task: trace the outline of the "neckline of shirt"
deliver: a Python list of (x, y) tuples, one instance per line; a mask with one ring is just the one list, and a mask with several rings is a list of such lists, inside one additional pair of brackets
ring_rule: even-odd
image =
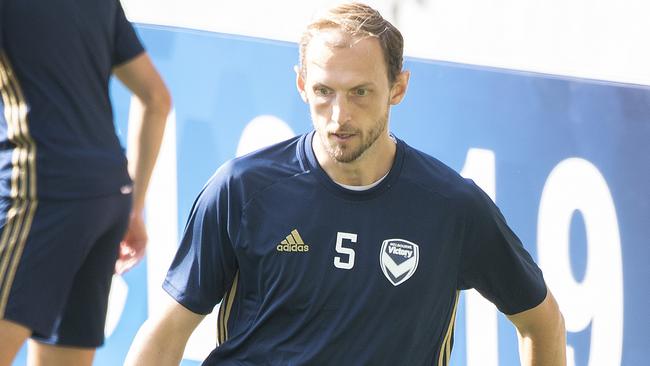
[(400, 174), (403, 163), (405, 146), (404, 142), (391, 135), (396, 144), (396, 154), (392, 166), (386, 175), (370, 185), (364, 186), (351, 186), (343, 185), (332, 180), (322, 168), (316, 158), (312, 145), (312, 141), (315, 131), (303, 135), (299, 142), (298, 146), (301, 157), (310, 171), (314, 172), (316, 177), (324, 187), (334, 194), (344, 199), (359, 200), (371, 199), (381, 194), (392, 186)]

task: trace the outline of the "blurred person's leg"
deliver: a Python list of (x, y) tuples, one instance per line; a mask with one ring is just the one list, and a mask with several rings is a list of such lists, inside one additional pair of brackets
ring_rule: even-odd
[(29, 345), (28, 360), (27, 365), (32, 366), (91, 366), (95, 352), (95, 348), (84, 348), (68, 347), (51, 345), (32, 340), (30, 340)]
[(0, 320), (0, 366), (10, 366), (25, 340), (30, 336), (31, 332), (28, 328), (6, 320)]
[[(26, 334), (31, 338), (28, 355), (29, 365), (91, 365), (96, 349), (104, 343), (104, 327), (112, 276), (118, 253), (119, 243), (126, 231), (131, 204), (130, 195), (118, 194), (90, 199), (69, 201), (40, 201), (27, 236), (26, 225), (12, 225), (25, 231), (25, 235), (11, 235), (11, 237), (26, 237), (25, 242), (18, 243), (14, 248), (24, 248), (24, 252), (12, 255), (12, 270), (4, 287), (8, 295), (6, 301), (0, 303), (6, 304), (4, 318), (32, 330)], [(5, 225), (5, 232), (10, 233), (22, 231), (8, 229), (10, 225)]]

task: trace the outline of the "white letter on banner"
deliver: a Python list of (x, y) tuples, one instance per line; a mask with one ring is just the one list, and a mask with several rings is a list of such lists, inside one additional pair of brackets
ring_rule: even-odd
[[(162, 310), (157, 304), (161, 304), (161, 299), (170, 295), (162, 290), (161, 285), (178, 247), (177, 168), (176, 131), (176, 113), (173, 109), (168, 116), (164, 135), (156, 165), (152, 174), (147, 194), (145, 216), (150, 247), (156, 250), (147, 250), (147, 291), (148, 317), (152, 317)], [(217, 339), (214, 325), (218, 316), (214, 311), (199, 325), (190, 338), (185, 349), (184, 358), (194, 360), (204, 360), (213, 349)], [(129, 115), (129, 123), (134, 120), (139, 119), (142, 113), (142, 105), (135, 96), (131, 100)], [(136, 138), (133, 134), (129, 133), (128, 139)]]
[(107, 339), (112, 335), (118, 324), (124, 309), (128, 295), (128, 286), (124, 280), (120, 275), (113, 274), (109, 297), (106, 320), (104, 330), (104, 334)]
[[(466, 324), (467, 366), (498, 366), (498, 325), (497, 310), (495, 306), (484, 298), (474, 289), (465, 292)], [(493, 151), (484, 149), (473, 148), (468, 151), (465, 164), (460, 175), (474, 180), (478, 184), (494, 202), (496, 197), (495, 156)]]
[[(605, 179), (594, 165), (582, 158), (569, 158), (557, 165), (547, 179), (541, 198), (538, 221), (538, 257), (548, 285), (552, 290), (565, 317), (567, 331), (579, 332), (591, 325), (591, 340), (588, 366), (611, 366), (620, 365), (622, 352), (623, 330), (623, 279), (620, 237), (615, 206)], [(587, 243), (586, 273), (582, 283), (576, 282), (571, 270), (569, 243), (571, 219), (577, 210), (584, 218)], [(575, 359), (568, 359), (569, 366), (575, 364)], [(566, 354), (571, 355), (576, 351), (570, 348)]]
[(277, 117), (270, 115), (261, 115), (256, 117), (248, 123), (241, 134), (236, 154), (241, 156), (253, 151), (290, 138), (296, 135), (287, 123)]
[[(168, 117), (162, 144), (157, 162), (152, 175), (148, 191), (146, 210), (146, 216), (147, 226), (154, 229), (148, 231), (150, 245), (155, 246), (155, 250), (147, 250), (148, 313), (150, 318), (162, 310), (159, 306), (162, 297), (170, 296), (161, 287), (167, 271), (177, 250), (179, 237), (178, 221), (177, 172), (176, 113), (173, 109)], [(198, 361), (205, 359), (213, 349), (216, 342), (216, 328), (217, 312), (213, 311), (199, 325), (192, 334), (185, 349), (183, 358)]]

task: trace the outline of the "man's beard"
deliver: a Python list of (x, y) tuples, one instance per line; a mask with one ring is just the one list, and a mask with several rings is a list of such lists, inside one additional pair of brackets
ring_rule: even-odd
[(355, 137), (361, 137), (362, 139), (361, 144), (356, 148), (349, 146), (345, 148), (338, 144), (333, 146), (329, 143), (328, 134), (325, 130), (321, 135), (321, 142), (329, 156), (336, 161), (340, 163), (349, 163), (353, 162), (362, 156), (377, 140), (386, 130), (388, 117), (386, 113), (367, 133), (368, 134), (358, 135), (358, 131), (348, 131), (357, 134)]

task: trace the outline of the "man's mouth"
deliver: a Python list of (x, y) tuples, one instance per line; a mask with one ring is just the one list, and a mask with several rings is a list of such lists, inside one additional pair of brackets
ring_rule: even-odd
[(340, 133), (330, 133), (330, 137), (331, 136), (337, 140), (344, 141), (348, 140), (354, 136), (356, 135), (354, 133), (350, 133), (342, 132)]

